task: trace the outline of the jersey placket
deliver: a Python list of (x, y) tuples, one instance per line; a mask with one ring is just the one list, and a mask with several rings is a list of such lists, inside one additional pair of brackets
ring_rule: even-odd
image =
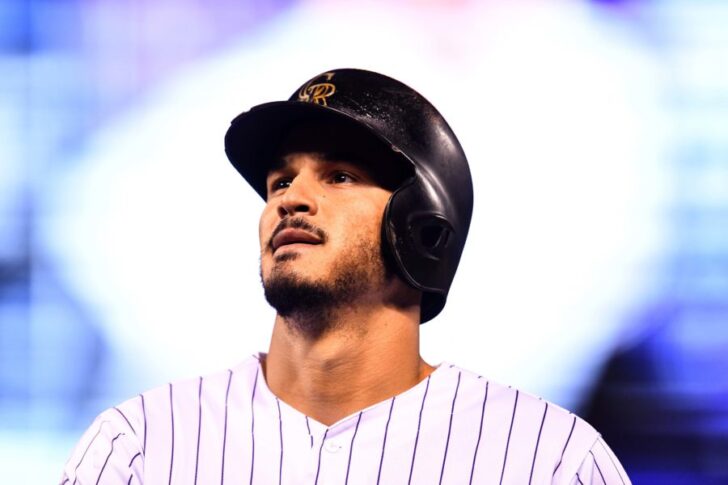
[(312, 483), (317, 485), (336, 484), (346, 484), (351, 452), (351, 446), (361, 414), (357, 413), (327, 428), (320, 423), (312, 422), (312, 433), (314, 433), (312, 463), (314, 471), (314, 479)]

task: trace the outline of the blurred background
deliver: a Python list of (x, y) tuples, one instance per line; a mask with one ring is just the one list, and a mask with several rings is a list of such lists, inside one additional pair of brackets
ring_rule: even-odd
[(451, 362), (544, 397), (579, 413), (602, 432), (636, 483), (728, 483), (728, 4), (720, 1), (658, 0), (483, 1), (467, 0), (351, 1), (255, 0), (3, 0), (0, 4), (0, 464), (5, 482), (19, 484), (55, 483), (76, 440), (98, 412), (153, 386), (231, 366), (252, 353), (266, 350), (274, 312), (264, 302), (258, 279), (257, 218), (263, 204), (226, 161), (221, 140), (231, 119), (254, 104), (286, 98), (305, 80), (332, 67), (358, 67), (384, 72), (418, 89), (440, 109), (460, 138), (472, 166), (477, 199), (471, 233), (445, 312), (423, 327), (423, 354), (430, 363)]

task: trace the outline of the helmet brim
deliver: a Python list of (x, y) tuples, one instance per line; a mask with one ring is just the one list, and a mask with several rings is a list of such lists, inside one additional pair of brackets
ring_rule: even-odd
[(241, 114), (233, 120), (225, 136), (225, 151), (232, 165), (264, 200), (267, 198), (266, 179), (271, 165), (276, 159), (280, 146), (289, 132), (294, 128), (302, 124), (329, 120), (349, 124), (367, 132), (374, 138), (391, 147), (387, 141), (369, 127), (345, 113), (318, 104), (294, 101), (279, 101), (258, 105)]

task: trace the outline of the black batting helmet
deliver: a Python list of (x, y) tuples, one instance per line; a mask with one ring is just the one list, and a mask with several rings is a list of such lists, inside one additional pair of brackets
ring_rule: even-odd
[(225, 136), (225, 150), (234, 167), (262, 197), (266, 199), (266, 180), (271, 152), (293, 126), (315, 119), (327, 118), (354, 124), (369, 132), (395, 154), (394, 158), (412, 169), (412, 175), (393, 191), (383, 215), (382, 240), (386, 253), (394, 262), (399, 275), (412, 286), (423, 292), (421, 323), (434, 318), (443, 308), (464, 246), (472, 214), (473, 192), (470, 171), (462, 147), (442, 115), (418, 92), (398, 81), (378, 73), (354, 69), (337, 69), (317, 75), (305, 83), (286, 101), (271, 102), (256, 106), (234, 118)]

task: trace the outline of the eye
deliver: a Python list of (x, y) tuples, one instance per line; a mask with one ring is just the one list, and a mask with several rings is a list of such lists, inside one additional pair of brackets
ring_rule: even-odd
[(335, 184), (350, 183), (356, 181), (355, 177), (346, 172), (338, 171), (331, 174), (331, 182)]
[(270, 184), (270, 192), (275, 192), (289, 187), (292, 180), (288, 177), (280, 177), (273, 180)]

